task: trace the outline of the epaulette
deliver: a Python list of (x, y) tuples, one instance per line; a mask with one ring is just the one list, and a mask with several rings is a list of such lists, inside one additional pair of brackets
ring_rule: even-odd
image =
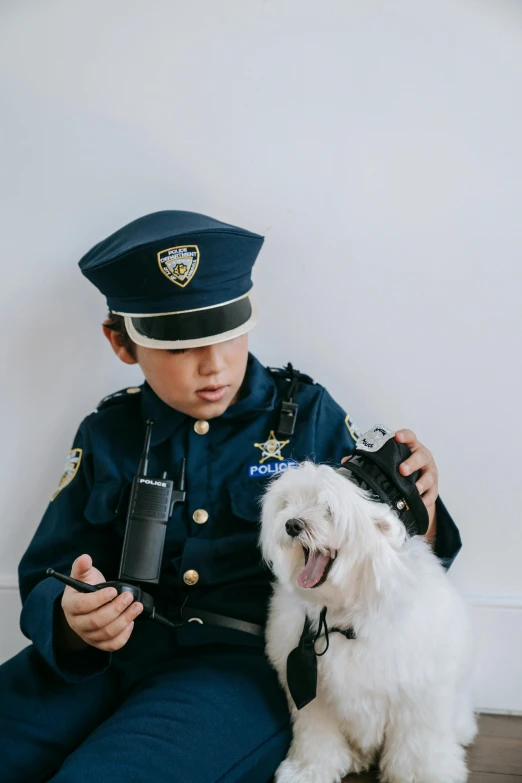
[(310, 376), (299, 371), (294, 370), (290, 363), (285, 367), (280, 368), (278, 367), (272, 367), (268, 366), (267, 370), (275, 375), (279, 379), (283, 379), (289, 381), (291, 381), (297, 372), (299, 381), (310, 384), (314, 384), (316, 382)]
[(128, 399), (141, 392), (141, 387), (129, 387), (108, 395), (101, 400), (96, 409), (97, 412), (102, 409), (121, 402), (126, 399)]

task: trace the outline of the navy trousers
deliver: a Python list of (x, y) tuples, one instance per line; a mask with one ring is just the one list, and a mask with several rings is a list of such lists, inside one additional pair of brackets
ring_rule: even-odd
[(267, 783), (286, 754), (290, 739), (289, 717), (285, 697), (262, 651), (256, 648), (217, 645), (179, 650), (172, 656), (140, 668), (111, 666), (107, 671), (75, 684), (67, 683), (55, 674), (31, 645), (0, 667), (0, 772), (2, 783), (178, 783)]

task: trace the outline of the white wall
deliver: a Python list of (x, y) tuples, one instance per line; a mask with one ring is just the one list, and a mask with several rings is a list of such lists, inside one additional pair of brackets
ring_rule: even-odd
[(479, 706), (522, 711), (522, 680), (518, 666), (522, 627), (520, 416), (522, 137), (522, 4), (516, 1), (304, 0), (195, 0), (40, 2), (5, 2), (0, 13), (0, 97), (2, 112), (1, 353), (3, 358), (0, 570), (4, 658), (24, 644), (17, 630), (16, 568), (54, 488), (78, 422), (107, 393), (140, 380), (138, 372), (118, 364), (99, 332), (105, 302), (80, 274), (75, 263), (90, 246), (127, 221), (155, 209), (176, 208), (200, 211), (264, 234), (267, 238), (254, 275), (262, 323), (252, 336), (252, 348), (267, 365), (291, 361), (327, 386), (363, 429), (377, 422), (413, 429), (434, 453), (440, 472), (440, 492), (460, 527), (465, 544), (450, 576), (473, 601), (480, 638)]

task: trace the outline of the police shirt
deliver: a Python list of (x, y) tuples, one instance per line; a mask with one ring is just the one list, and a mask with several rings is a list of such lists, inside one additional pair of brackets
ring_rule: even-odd
[[(266, 368), (250, 353), (239, 400), (220, 416), (207, 421), (195, 419), (164, 404), (147, 383), (110, 395), (79, 427), (59, 486), (18, 568), (22, 601), (21, 628), (48, 662), (65, 680), (78, 681), (105, 669), (114, 659), (137, 659), (150, 649), (153, 635), (160, 632), (151, 621), (137, 622), (127, 646), (113, 654), (94, 649), (63, 654), (56, 650), (53, 637), (54, 620), (65, 585), (44, 574), (48, 567), (69, 575), (73, 560), (83, 553), (91, 554), (93, 564), (110, 581), (118, 576), (130, 486), (137, 471), (143, 446), (146, 419), (154, 419), (148, 475), (176, 478), (186, 458), (186, 501), (176, 505), (167, 527), (160, 583), (144, 587), (155, 597), (157, 608), (173, 617), (184, 601), (189, 606), (264, 625), (272, 575), (262, 561), (258, 545), (260, 502), (267, 480), (305, 459), (338, 465), (342, 457), (353, 453), (358, 434), (349, 416), (332, 398), (326, 389), (305, 376), (298, 386), (295, 398), (299, 409), (295, 432), (289, 437), (277, 437), (280, 407), (290, 379), (285, 371)], [(192, 622), (174, 631), (160, 627), (161, 633), (176, 636), (175, 644), (194, 645), (222, 642), (234, 644), (260, 644), (260, 640), (243, 632)], [(460, 548), (459, 532), (441, 500), (437, 498), (437, 530), (436, 553), (448, 568)]]

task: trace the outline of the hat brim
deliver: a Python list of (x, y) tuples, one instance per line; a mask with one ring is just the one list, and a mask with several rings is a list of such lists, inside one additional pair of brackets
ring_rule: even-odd
[(125, 318), (125, 325), (130, 338), (138, 345), (150, 348), (175, 350), (206, 346), (226, 341), (245, 334), (257, 324), (257, 312), (253, 298), (248, 294), (240, 298), (220, 305), (188, 311), (155, 315), (130, 315), (121, 313)]

